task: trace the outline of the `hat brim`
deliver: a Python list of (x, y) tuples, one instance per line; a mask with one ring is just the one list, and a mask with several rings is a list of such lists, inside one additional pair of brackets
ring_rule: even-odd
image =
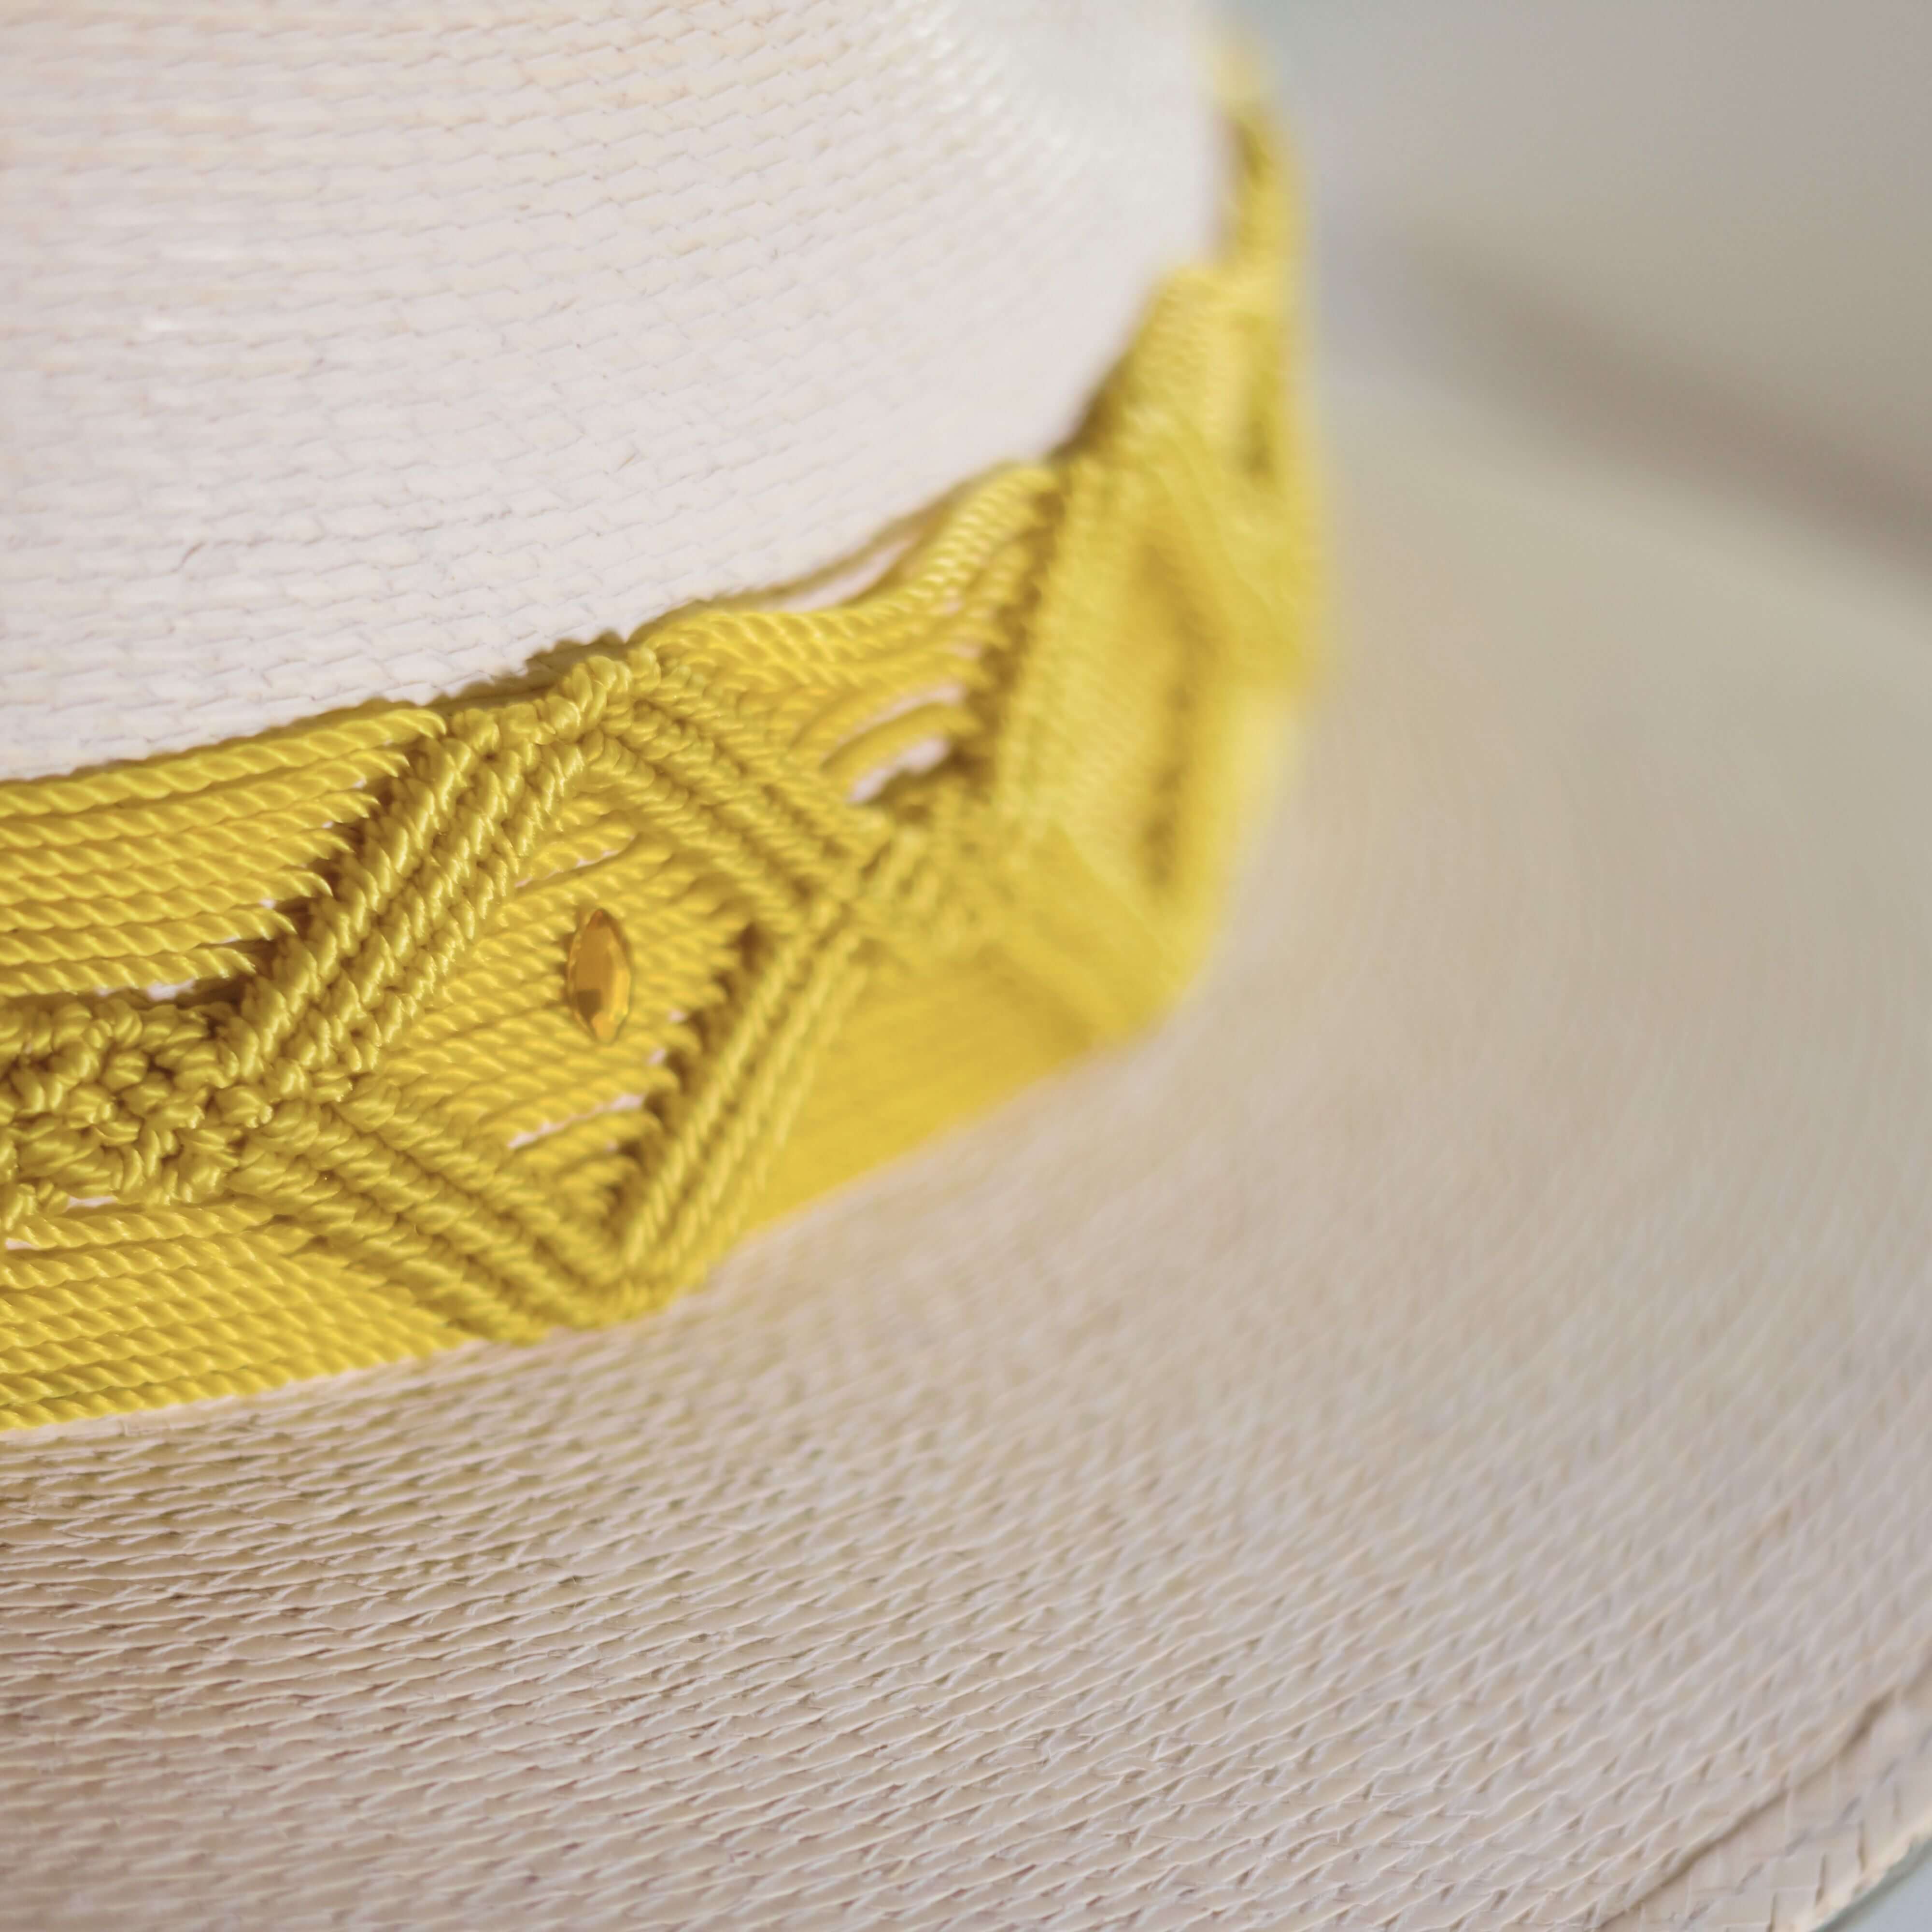
[(1340, 410), (1341, 662), (1216, 970), (1171, 1023), (752, 1242), (702, 1292), (646, 1323), (520, 1349), (486, 1346), (259, 1398), (26, 1432), (0, 1445), (0, 1808), (9, 1852), (0, 1923), (770, 1924), (1812, 1927), (1878, 1880), (1932, 1825), (1932, 670), (1924, 601), (1870, 566), (1718, 512), (1634, 492), (1450, 416), (1358, 398)]

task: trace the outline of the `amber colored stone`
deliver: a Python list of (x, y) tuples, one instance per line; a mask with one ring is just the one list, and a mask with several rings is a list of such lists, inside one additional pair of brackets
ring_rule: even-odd
[(632, 983), (632, 968), (629, 953), (620, 928), (608, 913), (598, 908), (582, 917), (570, 946), (566, 964), (566, 994), (571, 1012), (596, 1043), (606, 1046), (617, 1038), (628, 1016)]

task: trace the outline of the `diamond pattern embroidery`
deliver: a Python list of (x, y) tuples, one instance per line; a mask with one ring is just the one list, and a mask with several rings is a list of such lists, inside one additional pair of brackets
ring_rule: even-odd
[[(330, 1324), (326, 1280), (365, 1283), (460, 1334), (515, 1336), (619, 1318), (656, 1304), (698, 1276), (746, 1223), (794, 1119), (868, 994), (989, 962), (1015, 1000), (1045, 1003), (1075, 1039), (1105, 1037), (1157, 1010), (1191, 971), (1208, 934), (1263, 732), (1292, 681), (1303, 568), (1293, 470), (1281, 441), (1276, 236), (1265, 154), (1250, 141), (1244, 236), (1224, 264), (1174, 279), (1078, 439), (1054, 463), (1000, 472), (952, 502), (873, 590), (834, 609), (711, 609), (587, 650), (546, 690), (425, 711), (392, 706), (177, 758), (1, 790), (0, 981), (0, 1402), (26, 1418), (284, 1376), (333, 1354), (265, 1341), (262, 1269)], [(630, 980), (622, 1040), (602, 1046), (571, 1015), (563, 980), (573, 938), (594, 912), (622, 932)], [(158, 1269), (153, 1345), (115, 1342), (147, 1379), (94, 1362), (147, 1268)]]

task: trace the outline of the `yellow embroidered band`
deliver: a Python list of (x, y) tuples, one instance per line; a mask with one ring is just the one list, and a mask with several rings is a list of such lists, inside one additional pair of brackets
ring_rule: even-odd
[(251, 1390), (458, 1344), (624, 1318), (689, 1285), (734, 1238), (1156, 1011), (1200, 958), (1240, 826), (1267, 778), (1296, 673), (1306, 570), (1298, 448), (1282, 420), (1283, 212), (1266, 141), (1244, 120), (1235, 232), (1222, 260), (1172, 276), (1078, 437), (1053, 462), (1002, 470), (962, 493), (875, 588), (836, 609), (700, 610), (586, 652), (544, 690), (430, 709), (382, 706), (188, 754), (0, 789), (0, 1420), (32, 1424)]

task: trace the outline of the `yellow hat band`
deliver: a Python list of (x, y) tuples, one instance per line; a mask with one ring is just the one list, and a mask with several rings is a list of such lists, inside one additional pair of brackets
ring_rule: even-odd
[(242, 1391), (454, 1346), (628, 1317), (690, 1285), (735, 1238), (1157, 1011), (1199, 961), (1239, 830), (1273, 764), (1305, 629), (1305, 504), (1282, 400), (1284, 218), (1266, 140), (1245, 122), (1234, 236), (1222, 260), (1172, 276), (1078, 437), (1052, 462), (1002, 470), (962, 493), (869, 592), (835, 608), (706, 608), (581, 652), (543, 689), (435, 707), (376, 706), (246, 741), (0, 790), (0, 1423), (32, 1424)]

